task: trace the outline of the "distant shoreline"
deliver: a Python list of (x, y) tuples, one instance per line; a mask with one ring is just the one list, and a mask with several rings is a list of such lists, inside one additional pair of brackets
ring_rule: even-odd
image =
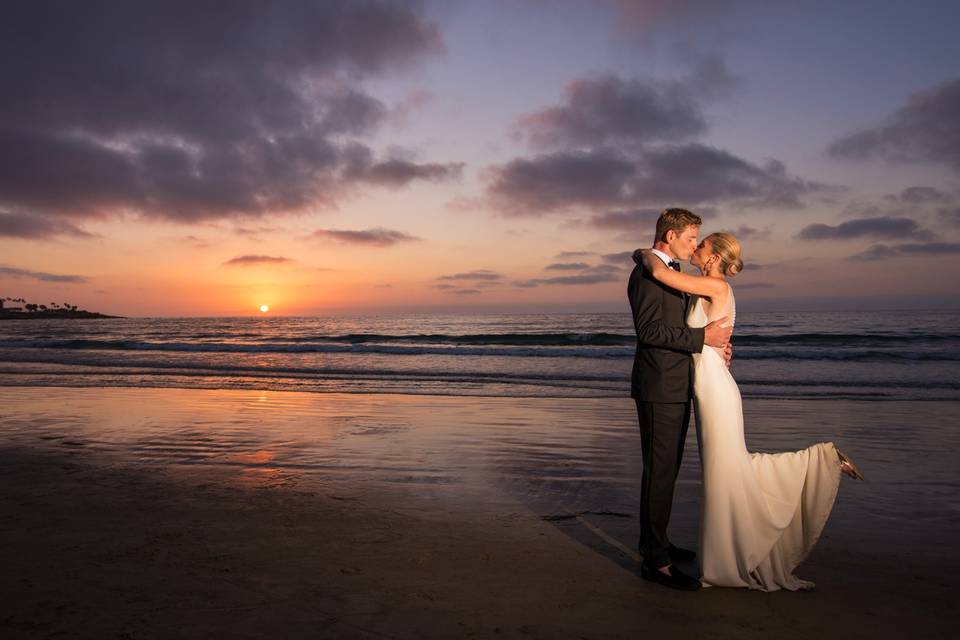
[(45, 319), (80, 319), (99, 318), (103, 319), (122, 318), (122, 316), (114, 316), (102, 314), (96, 312), (82, 311), (70, 311), (48, 310), (46, 311), (24, 312), (12, 312), (0, 311), (0, 320), (22, 320)]

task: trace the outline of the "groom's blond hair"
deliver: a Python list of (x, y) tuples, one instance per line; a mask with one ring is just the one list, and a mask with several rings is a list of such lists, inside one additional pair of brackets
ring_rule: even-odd
[(667, 208), (662, 211), (657, 221), (656, 230), (656, 240), (662, 242), (667, 242), (666, 237), (667, 232), (672, 230), (679, 235), (690, 225), (699, 226), (703, 223), (700, 217), (685, 209), (679, 208)]

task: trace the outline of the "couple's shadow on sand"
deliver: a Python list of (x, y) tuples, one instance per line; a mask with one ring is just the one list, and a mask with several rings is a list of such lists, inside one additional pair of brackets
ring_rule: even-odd
[[(551, 524), (559, 531), (572, 540), (625, 570), (639, 575), (640, 571), (641, 557), (636, 548), (636, 514), (626, 514), (617, 512), (588, 511), (579, 513), (555, 514), (540, 517)], [(699, 575), (699, 566), (696, 560), (690, 562), (676, 562), (679, 567), (690, 575)], [(691, 544), (681, 544), (688, 548), (696, 548)]]
[[(637, 508), (613, 507), (586, 508), (562, 505), (537, 505), (527, 503), (546, 522), (572, 541), (625, 570), (639, 577), (641, 558), (637, 548), (639, 525)], [(695, 498), (678, 498), (671, 517), (671, 534), (677, 545), (696, 550), (697, 542), (699, 505)], [(677, 563), (678, 567), (692, 575), (699, 575), (699, 564), (695, 561)]]

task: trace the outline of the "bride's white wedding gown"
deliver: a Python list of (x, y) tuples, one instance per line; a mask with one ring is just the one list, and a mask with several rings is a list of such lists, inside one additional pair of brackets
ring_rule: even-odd
[[(767, 591), (809, 589), (815, 585), (793, 576), (793, 571), (806, 557), (818, 539), (835, 502), (841, 475), (839, 454), (833, 443), (820, 443), (800, 451), (771, 454), (749, 453), (745, 446), (743, 417), (740, 392), (719, 350), (705, 345), (701, 354), (694, 354), (694, 404), (703, 476), (704, 493), (701, 508), (700, 558), (704, 585), (751, 588)], [(712, 309), (708, 300), (698, 299), (687, 314), (687, 326), (702, 327), (719, 317), (735, 318), (735, 300), (731, 289), (727, 309)]]

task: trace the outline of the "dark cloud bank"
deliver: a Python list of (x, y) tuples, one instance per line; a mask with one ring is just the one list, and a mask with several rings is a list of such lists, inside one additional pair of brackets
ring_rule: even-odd
[(378, 159), (362, 140), (387, 118), (388, 107), (362, 90), (363, 79), (413, 64), (444, 47), (437, 27), (423, 18), (415, 2), (347, 0), (215, 3), (174, 0), (127, 2), (91, 0), (83, 2), (15, 3), (5, 6), (0, 26), (0, 80), (5, 94), (0, 104), (0, 206), (7, 211), (0, 223), (0, 233), (27, 238), (58, 234), (82, 236), (84, 231), (58, 218), (100, 217), (119, 211), (184, 221), (251, 216), (334, 203), (345, 191), (368, 184), (398, 187), (415, 180), (441, 180), (459, 174), (461, 164), (422, 164), (402, 159)]
[(882, 123), (836, 140), (828, 149), (828, 153), (834, 157), (852, 160), (881, 159), (892, 163), (925, 162), (944, 165), (960, 171), (960, 77), (943, 82), (937, 87), (913, 94), (905, 104)]
[[(960, 78), (953, 78), (931, 89), (914, 93), (907, 102), (882, 123), (836, 140), (827, 150), (835, 158), (858, 161), (877, 159), (892, 163), (921, 162), (945, 166), (960, 172)], [(960, 254), (960, 243), (936, 241), (936, 234), (919, 229), (915, 222), (906, 218), (883, 217), (851, 221), (832, 228), (826, 225), (813, 225), (801, 231), (801, 237), (871, 237), (890, 240), (912, 239), (918, 241), (893, 244), (876, 244), (852, 256), (852, 260), (873, 261), (901, 257), (922, 257)], [(937, 221), (951, 227), (960, 226), (960, 209), (943, 205), (954, 202), (954, 197), (932, 187), (915, 186), (886, 197), (887, 202), (921, 208), (938, 204)]]
[(518, 118), (515, 135), (528, 142), (537, 154), (490, 168), (487, 195), (494, 205), (510, 215), (537, 215), (574, 208), (626, 209), (620, 213), (594, 217), (593, 223), (601, 227), (615, 227), (622, 223), (646, 222), (648, 214), (643, 205), (659, 209), (666, 205), (680, 204), (694, 207), (721, 202), (735, 202), (746, 206), (801, 207), (805, 196), (829, 190), (827, 186), (789, 175), (781, 162), (771, 159), (759, 165), (697, 140), (709, 129), (703, 109), (706, 102), (736, 82), (718, 58), (702, 57), (689, 77), (677, 81), (625, 80), (613, 75), (578, 79), (568, 84), (562, 103)]
[(536, 148), (603, 144), (626, 141), (634, 142), (673, 141), (697, 137), (707, 132), (707, 124), (694, 94), (688, 86), (682, 83), (643, 82), (638, 80), (626, 80), (611, 75), (593, 78), (577, 79), (568, 84), (565, 90), (566, 101), (563, 105), (551, 107), (520, 117), (516, 124), (516, 134)]

